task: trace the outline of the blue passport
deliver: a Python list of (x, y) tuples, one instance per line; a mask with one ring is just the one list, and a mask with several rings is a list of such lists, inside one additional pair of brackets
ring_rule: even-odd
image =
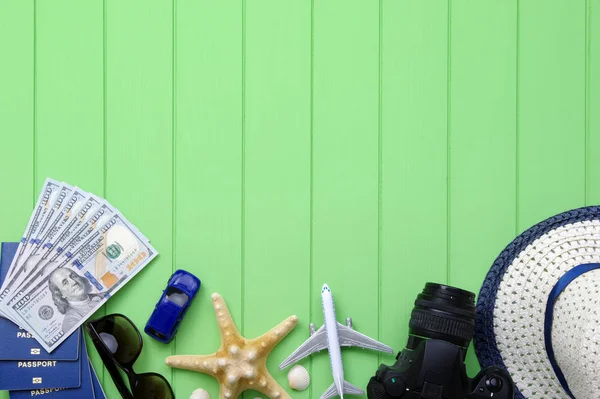
[[(9, 320), (2, 318), (0, 322), (0, 370), (0, 390), (37, 390), (51, 388), (75, 388), (81, 386), (81, 339), (85, 339), (81, 328), (50, 354), (38, 345), (36, 340)], [(17, 248), (17, 243), (2, 243), (2, 252), (0, 256), (0, 285), (5, 276)]]
[(106, 399), (106, 396), (104, 391), (96, 374), (91, 362), (90, 363), (90, 369), (92, 377), (93, 391), (94, 391), (95, 399)]
[(81, 334), (81, 358), (82, 360), (80, 364), (81, 384), (78, 388), (67, 389), (63, 388), (53, 388), (26, 390), (10, 391), (10, 399), (22, 399), (42, 396), (48, 399), (105, 399), (105, 396), (95, 394), (94, 379), (96, 380), (96, 384), (99, 384), (87, 355), (85, 339), (83, 334)]

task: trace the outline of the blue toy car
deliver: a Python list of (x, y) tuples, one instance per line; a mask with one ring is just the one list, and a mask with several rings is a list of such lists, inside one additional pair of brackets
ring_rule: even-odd
[(184, 270), (180, 269), (173, 273), (169, 280), (166, 288), (163, 293), (147, 323), (144, 330), (146, 334), (159, 341), (165, 343), (169, 343), (175, 335), (180, 323), (188, 309), (191, 302), (196, 295), (201, 285), (201, 281), (194, 275)]

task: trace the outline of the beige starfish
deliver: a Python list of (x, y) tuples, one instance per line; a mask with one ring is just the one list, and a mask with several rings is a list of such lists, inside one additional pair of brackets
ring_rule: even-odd
[(212, 299), (221, 336), (221, 346), (216, 353), (209, 355), (183, 355), (171, 356), (166, 359), (166, 364), (172, 367), (191, 370), (211, 375), (219, 381), (220, 389), (220, 399), (236, 399), (244, 391), (250, 389), (256, 390), (273, 399), (291, 399), (290, 395), (283, 389), (269, 373), (266, 364), (267, 357), (277, 344), (283, 340), (296, 325), (298, 320), (297, 316), (291, 316), (275, 327), (258, 338), (252, 339), (247, 339), (242, 336), (235, 325), (225, 302), (221, 295), (214, 293)]

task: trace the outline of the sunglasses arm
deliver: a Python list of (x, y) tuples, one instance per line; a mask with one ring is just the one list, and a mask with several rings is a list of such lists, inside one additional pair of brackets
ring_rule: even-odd
[[(102, 360), (104, 365), (109, 372), (116, 387), (121, 395), (123, 399), (134, 399), (133, 394), (122, 384), (115, 383), (118, 381), (123, 381), (117, 367), (112, 360), (107, 355), (103, 350), (97, 350)], [(126, 373), (131, 382), (131, 376), (129, 372)]]

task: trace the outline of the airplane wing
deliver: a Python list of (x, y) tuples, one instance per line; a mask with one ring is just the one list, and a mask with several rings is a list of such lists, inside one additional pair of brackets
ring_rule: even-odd
[(341, 346), (352, 346), (375, 350), (390, 353), (394, 353), (392, 348), (377, 341), (346, 326), (338, 322), (337, 326), (338, 328), (339, 342)]
[(325, 330), (324, 325), (318, 330), (299, 347), (286, 359), (279, 366), (281, 370), (290, 365), (306, 357), (315, 352), (317, 352), (327, 348), (327, 342)]

